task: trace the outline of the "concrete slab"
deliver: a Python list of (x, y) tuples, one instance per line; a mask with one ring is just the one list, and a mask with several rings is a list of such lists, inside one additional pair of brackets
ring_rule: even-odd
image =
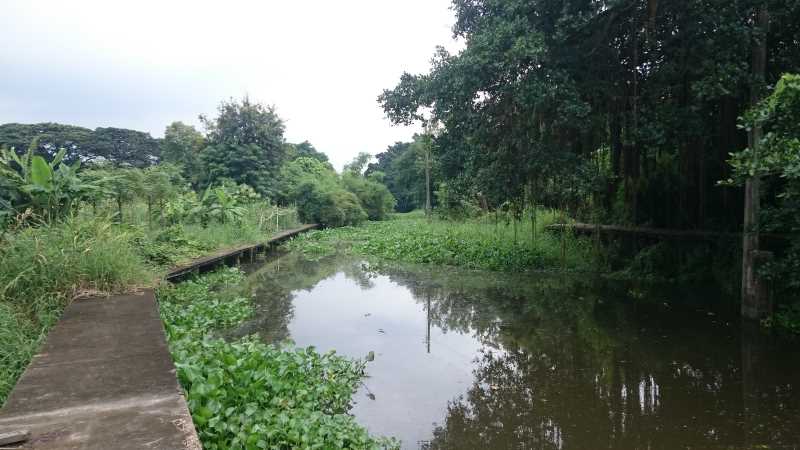
[(201, 449), (190, 415), (175, 375), (175, 369), (168, 349), (154, 294), (150, 289), (138, 294), (75, 301), (67, 307), (62, 318), (51, 331), (42, 350), (32, 361), (18, 382), (0, 413), (0, 433), (29, 430), (32, 438), (20, 448), (52, 449)]

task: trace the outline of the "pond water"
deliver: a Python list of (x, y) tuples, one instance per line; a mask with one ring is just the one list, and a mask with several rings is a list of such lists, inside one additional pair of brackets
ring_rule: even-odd
[(355, 396), (352, 414), (374, 434), (398, 437), (407, 449), (728, 449), (751, 448), (800, 449), (800, 353), (798, 347), (741, 327), (729, 310), (731, 303), (708, 291), (607, 281), (589, 276), (530, 274), (509, 275), (456, 269), (391, 265), (376, 267), (360, 260), (339, 256), (310, 262), (295, 254), (289, 254), (252, 269), (248, 281), (257, 305), (257, 315), (235, 332), (239, 334), (258, 334), (271, 343), (291, 339), (297, 344), (360, 358), (374, 351), (374, 360), (367, 365), (368, 376)]

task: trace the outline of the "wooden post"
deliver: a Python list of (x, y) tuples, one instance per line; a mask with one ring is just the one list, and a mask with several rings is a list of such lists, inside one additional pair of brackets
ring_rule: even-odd
[[(758, 320), (764, 318), (772, 309), (764, 281), (760, 279), (757, 269), (760, 248), (759, 243), (760, 181), (758, 174), (745, 182), (745, 196), (742, 249), (743, 253), (741, 290), (741, 313), (744, 318)], [(756, 12), (756, 21), (753, 32), (754, 36), (752, 52), (752, 71), (753, 79), (750, 95), (750, 104), (754, 107), (759, 103), (764, 83), (766, 62), (766, 36), (769, 20), (767, 8), (764, 3)], [(757, 123), (748, 133), (748, 143), (757, 163), (759, 150), (763, 134), (763, 128)]]

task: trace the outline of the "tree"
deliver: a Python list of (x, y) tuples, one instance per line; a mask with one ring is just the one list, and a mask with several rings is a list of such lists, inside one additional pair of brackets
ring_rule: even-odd
[(337, 183), (337, 175), (331, 166), (315, 158), (307, 157), (299, 157), (284, 164), (280, 171), (276, 192), (276, 199), (278, 203), (286, 205), (292, 202), (296, 195), (298, 186), (307, 181), (316, 181), (332, 186)]
[(93, 133), (92, 138), (98, 153), (98, 160), (103, 159), (114, 164), (142, 168), (155, 164), (159, 161), (160, 147), (158, 140), (151, 137), (149, 133), (129, 129), (108, 127), (110, 128), (97, 128)]
[(64, 163), (71, 164), (79, 160), (85, 163), (95, 160), (100, 154), (93, 139), (93, 130), (81, 127), (51, 123), (28, 124), (8, 123), (0, 126), (0, 145), (9, 148), (15, 148), (21, 156), (35, 140), (34, 154), (52, 159), (60, 148), (65, 150)]
[[(783, 76), (776, 85), (773, 93), (760, 102), (743, 117), (742, 126), (751, 133), (756, 129), (760, 130), (758, 140), (751, 141), (751, 146), (739, 152), (732, 153), (729, 162), (732, 168), (732, 176), (722, 184), (742, 186), (754, 179), (759, 179), (763, 188), (757, 198), (764, 208), (759, 215), (751, 217), (751, 221), (758, 221), (760, 229), (795, 236), (779, 252), (775, 261), (758, 267), (750, 267), (751, 273), (745, 275), (767, 277), (778, 291), (778, 298), (785, 298), (794, 302), (800, 302), (800, 239), (795, 235), (800, 229), (800, 217), (797, 213), (800, 208), (800, 123), (796, 120), (800, 115), (800, 76), (789, 74)], [(769, 313), (771, 308), (758, 303), (744, 304), (749, 300), (743, 295), (743, 314), (760, 318)], [(745, 230), (745, 239), (752, 238), (750, 234), (753, 230)]]
[(400, 212), (409, 212), (424, 205), (425, 192), (424, 175), (418, 160), (418, 153), (412, 148), (413, 142), (397, 142), (387, 148), (387, 150), (376, 155), (377, 162), (369, 164), (365, 173), (367, 177), (379, 172), (383, 174), (382, 181), (396, 199), (396, 210)]
[(345, 173), (349, 172), (361, 176), (367, 168), (369, 162), (372, 158), (371, 154), (364, 152), (360, 152), (352, 161), (344, 166), (343, 170)]
[(286, 149), (283, 142), (284, 124), (275, 112), (274, 107), (253, 103), (246, 97), (239, 102), (232, 100), (222, 102), (218, 108), (218, 115), (214, 120), (203, 116), (199, 117), (208, 130), (207, 136), (209, 144), (201, 153), (204, 170), (203, 182), (208, 186), (221, 178), (228, 178), (240, 184), (248, 184), (261, 194), (267, 196), (274, 196), (275, 192), (277, 175), (286, 156)]
[(326, 164), (329, 160), (326, 154), (317, 150), (312, 144), (307, 141), (305, 141), (299, 144), (286, 143), (286, 153), (288, 161), (303, 157), (308, 157), (316, 159)]
[[(552, 193), (542, 203), (578, 211), (602, 205), (606, 219), (667, 227), (736, 229), (742, 221), (741, 191), (714, 189), (715, 181), (727, 176), (726, 154), (746, 147), (746, 135), (736, 127), (736, 118), (745, 110), (749, 97), (753, 11), (765, 2), (760, 0), (688, 2), (631, 1), (569, 2), (554, 0), (455, 0), (453, 6), (457, 20), (453, 32), (467, 44), (457, 55), (438, 49), (428, 73), (403, 75), (395, 87), (378, 97), (389, 119), (396, 123), (439, 121), (445, 129), (435, 140), (436, 155), (444, 181), (458, 178), (470, 183), (493, 207), (508, 201), (519, 204), (529, 191), (539, 199), (543, 185)], [(768, 47), (764, 82), (775, 83), (782, 72), (798, 70), (800, 49), (795, 43), (800, 7), (795, 1), (769, 0), (771, 18), (765, 41)], [(589, 161), (604, 186), (594, 200), (562, 205), (564, 195), (552, 188), (573, 192), (571, 174), (581, 170)]]
[(186, 125), (178, 121), (167, 126), (161, 146), (161, 157), (163, 161), (176, 164), (183, 166), (183, 173), (186, 178), (192, 181), (192, 184), (196, 186), (201, 174), (201, 170), (199, 158), (199, 153), (206, 145), (205, 137), (191, 125)]
[(53, 158), (60, 149), (65, 149), (64, 162), (70, 164), (79, 161), (85, 164), (108, 162), (117, 165), (125, 165), (137, 167), (144, 167), (158, 162), (160, 152), (158, 140), (143, 132), (119, 128), (98, 128), (94, 131), (82, 127), (53, 123), (23, 124), (10, 123), (0, 125), (0, 146), (15, 148), (20, 156), (35, 141), (34, 153), (47, 158)]
[(369, 161), (372, 157), (370, 154), (362, 152), (351, 162), (346, 165), (342, 178), (343, 185), (347, 190), (355, 195), (370, 220), (381, 220), (385, 219), (395, 206), (396, 201), (391, 193), (385, 185), (381, 182), (379, 172), (374, 172), (368, 176), (363, 175), (365, 169)]

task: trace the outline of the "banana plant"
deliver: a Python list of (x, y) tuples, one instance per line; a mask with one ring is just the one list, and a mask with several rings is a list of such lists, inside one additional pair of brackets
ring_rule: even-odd
[(235, 222), (239, 222), (247, 210), (238, 204), (238, 200), (236, 196), (228, 191), (225, 186), (221, 186), (213, 188), (209, 186), (205, 191), (198, 206), (194, 212), (201, 217), (201, 222), (205, 224), (211, 219), (217, 219), (220, 223)]
[(79, 175), (80, 161), (70, 165), (63, 162), (66, 150), (62, 149), (56, 154), (52, 161), (48, 162), (41, 156), (33, 154), (33, 145), (24, 156), (20, 156), (12, 149), (0, 149), (0, 183), (10, 191), (10, 203), (15, 211), (30, 209), (48, 221), (66, 215), (80, 201), (86, 198), (100, 187), (92, 183), (85, 182)]

